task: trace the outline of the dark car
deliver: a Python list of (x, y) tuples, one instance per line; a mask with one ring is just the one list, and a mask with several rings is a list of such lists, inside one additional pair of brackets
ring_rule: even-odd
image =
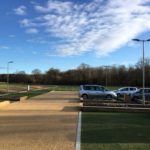
[[(131, 95), (131, 99), (136, 101), (137, 100), (142, 100), (143, 90), (143, 88), (140, 89)], [(145, 100), (150, 100), (150, 88), (144, 88), (144, 92)]]

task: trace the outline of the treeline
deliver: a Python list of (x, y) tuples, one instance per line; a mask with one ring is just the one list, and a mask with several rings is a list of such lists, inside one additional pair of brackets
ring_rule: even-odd
[[(43, 73), (38, 69), (33, 70), (31, 74), (27, 74), (23, 71), (18, 72), (9, 75), (9, 82), (14, 83), (36, 84), (55, 85), (70, 85), (91, 84), (96, 84), (112, 86), (138, 86), (138, 87), (142, 86), (142, 61), (137, 62), (134, 66), (125, 67), (124, 65), (116, 66), (115, 65), (111, 66), (90, 67), (90, 66), (86, 64), (82, 64), (77, 68), (72, 70), (64, 71), (64, 72), (57, 69), (52, 68), (47, 71)], [(150, 59), (145, 59), (145, 84), (146, 86), (150, 86)], [(0, 82), (6, 82), (7, 80), (7, 75), (5, 74), (1, 74), (0, 77)]]

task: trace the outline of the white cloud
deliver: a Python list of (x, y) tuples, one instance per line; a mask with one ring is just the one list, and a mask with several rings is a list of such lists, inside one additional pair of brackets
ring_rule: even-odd
[(34, 24), (32, 20), (26, 18), (24, 19), (19, 22), (21, 26), (26, 27), (31, 27), (36, 26), (35, 22)]
[(8, 35), (9, 38), (15, 38), (17, 36), (13, 35)]
[(41, 37), (36, 37), (38, 38), (33, 38), (27, 39), (27, 42), (34, 43), (38, 44), (36, 43), (45, 44), (43, 45), (48, 44), (49, 44), (49, 41)]
[(19, 8), (14, 9), (14, 13), (18, 15), (26, 15), (26, 7), (22, 5), (18, 7)]
[(9, 35), (8, 36), (8, 37), (13, 38), (17, 37), (15, 36), (17, 35), (11, 34)]
[(150, 6), (146, 4), (150, 1), (150, 0), (106, 0), (94, 0), (88, 3), (79, 3), (63, 1), (53, 0), (49, 0), (45, 6), (35, 4), (35, 10), (40, 13), (40, 16), (35, 18), (30, 19), (25, 19), (20, 22), (22, 26), (27, 28), (32, 27), (42, 27), (44, 31), (52, 37), (56, 37), (64, 40), (64, 42), (60, 44), (60, 42), (55, 48), (56, 52), (62, 56), (79, 55), (90, 51), (95, 53), (99, 56), (107, 55), (112, 52), (116, 50), (129, 42), (130, 40), (143, 32), (150, 30)]
[(9, 47), (8, 46), (0, 45), (0, 49), (9, 49)]
[(64, 2), (53, 0), (49, 0), (47, 3), (47, 5), (45, 7), (38, 5), (35, 6), (35, 9), (40, 12), (46, 13), (54, 11), (60, 13), (71, 12), (72, 11), (71, 8), (72, 10), (71, 6), (72, 8), (72, 3), (70, 2)]
[(30, 28), (26, 30), (26, 33), (31, 34), (37, 34), (39, 31), (35, 28)]
[(35, 51), (33, 51), (32, 54), (35, 55), (38, 53)]

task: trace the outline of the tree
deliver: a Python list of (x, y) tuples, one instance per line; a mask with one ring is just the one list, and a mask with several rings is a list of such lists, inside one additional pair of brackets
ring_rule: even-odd
[(32, 82), (35, 84), (42, 84), (43, 81), (43, 77), (42, 73), (40, 69), (34, 69), (32, 72)]
[(38, 74), (42, 74), (41, 70), (39, 69), (34, 69), (33, 71), (32, 69), (32, 74), (37, 75)]

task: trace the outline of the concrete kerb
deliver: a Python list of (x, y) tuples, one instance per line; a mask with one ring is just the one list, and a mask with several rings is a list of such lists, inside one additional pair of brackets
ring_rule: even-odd
[(75, 148), (76, 150), (80, 150), (81, 148), (81, 118), (82, 120), (81, 116), (81, 112), (80, 110), (78, 117), (78, 122), (77, 129), (76, 142)]
[(10, 101), (6, 100), (7, 101), (0, 102), (0, 108), (6, 107), (6, 106), (10, 104)]
[(28, 96), (22, 96), (24, 97), (20, 97), (20, 102), (25, 102), (28, 98)]

